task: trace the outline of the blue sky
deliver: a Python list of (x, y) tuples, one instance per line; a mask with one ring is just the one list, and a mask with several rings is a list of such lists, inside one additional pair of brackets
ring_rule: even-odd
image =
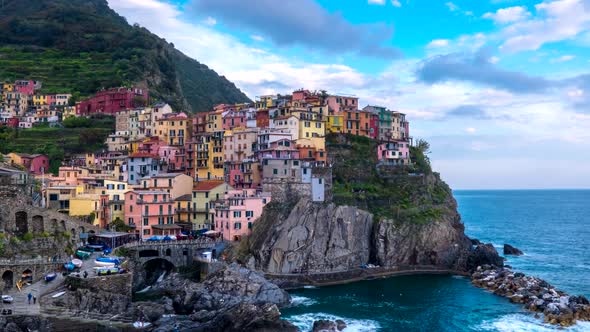
[(590, 188), (590, 0), (457, 0), (453, 1), (399, 0), (142, 0), (108, 0), (110, 6), (133, 23), (138, 23), (171, 42), (182, 51), (227, 77), (252, 98), (267, 93), (286, 93), (301, 87), (358, 95), (361, 104), (379, 104), (408, 114), (413, 138), (423, 138), (431, 142), (433, 166), (454, 189)]

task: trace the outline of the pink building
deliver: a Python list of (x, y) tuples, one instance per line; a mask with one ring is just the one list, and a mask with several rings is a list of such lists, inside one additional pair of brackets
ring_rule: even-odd
[(378, 145), (378, 160), (382, 163), (388, 165), (407, 165), (410, 163), (409, 142), (407, 141), (393, 141)]
[(169, 192), (158, 190), (147, 190), (145, 191), (137, 190), (125, 192), (125, 210), (124, 208), (126, 222), (129, 226), (135, 228), (137, 233), (144, 238), (148, 238), (154, 235), (172, 235), (180, 233), (181, 227), (174, 224), (174, 202), (170, 197)]
[(233, 241), (238, 241), (245, 235), (250, 234), (254, 223), (261, 216), (264, 206), (271, 201), (271, 197), (269, 193), (260, 193), (253, 189), (245, 189), (241, 190), (232, 190), (227, 192), (224, 199), (212, 202), (212, 207), (210, 211), (216, 229), (222, 233), (223, 239)]
[(23, 154), (19, 153), (18, 155), (20, 158), (20, 165), (24, 167), (31, 173), (36, 175), (40, 175), (48, 172), (49, 166), (49, 160), (46, 155), (38, 154)]
[(17, 92), (29, 95), (33, 95), (35, 90), (39, 83), (35, 81), (31, 80), (17, 80), (14, 86), (15, 92)]
[(329, 108), (329, 114), (337, 114), (341, 112), (345, 112), (349, 111), (352, 112), (358, 110), (358, 98), (351, 96), (341, 96), (331, 95), (326, 98), (326, 102)]
[(161, 141), (158, 136), (154, 136), (147, 138), (139, 143), (138, 146), (138, 152), (143, 153), (145, 153), (153, 155), (158, 155), (161, 147), (165, 146), (165, 142)]
[(247, 125), (246, 112), (242, 111), (230, 110), (223, 117), (223, 121), (222, 126), (223, 130), (232, 130), (235, 128), (243, 127), (244, 129)]

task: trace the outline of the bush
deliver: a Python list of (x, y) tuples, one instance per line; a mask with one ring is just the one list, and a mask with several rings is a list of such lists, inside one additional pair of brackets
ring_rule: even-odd
[(32, 233), (28, 232), (26, 233), (22, 236), (22, 240), (26, 242), (30, 242), (34, 237)]
[(91, 122), (88, 118), (84, 117), (79, 117), (71, 116), (63, 120), (63, 123), (64, 127), (69, 128), (87, 128), (91, 126)]

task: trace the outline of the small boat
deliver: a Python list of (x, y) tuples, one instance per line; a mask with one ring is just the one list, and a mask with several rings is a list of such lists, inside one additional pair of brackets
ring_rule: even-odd
[(137, 321), (133, 323), (134, 328), (139, 329), (141, 329), (149, 327), (152, 324), (149, 322), (145, 322)]
[(53, 281), (55, 278), (56, 280), (57, 274), (53, 272), (51, 273), (49, 273), (44, 276), (45, 281), (48, 282)]
[(103, 267), (108, 268), (115, 267), (115, 263), (111, 262), (104, 262), (96, 260), (95, 263), (96, 266), (99, 267)]
[(64, 268), (68, 271), (71, 271), (75, 269), (75, 265), (71, 262), (69, 262), (64, 264)]
[(2, 295), (1, 298), (2, 298), (2, 302), (5, 303), (9, 304), (13, 302), (14, 300), (12, 296), (6, 295)]
[(74, 259), (70, 262), (77, 268), (80, 268), (82, 266), (83, 262), (82, 260), (78, 259)]
[(101, 244), (87, 244), (86, 247), (87, 247), (94, 250), (95, 251), (101, 251), (103, 250), (105, 246)]
[(77, 250), (76, 252), (76, 256), (81, 259), (86, 259), (90, 257), (92, 253), (90, 252), (85, 251), (81, 250)]
[(118, 265), (121, 263), (119, 258), (117, 257), (99, 257), (95, 260), (97, 261), (104, 262), (113, 263), (117, 265)]
[(119, 272), (119, 268), (115, 267), (104, 267), (100, 268), (95, 268), (95, 273), (96, 271), (97, 275), (107, 275), (118, 274)]
[(59, 292), (53, 295), (52, 298), (57, 298), (64, 295), (66, 292), (64, 291), (60, 292)]

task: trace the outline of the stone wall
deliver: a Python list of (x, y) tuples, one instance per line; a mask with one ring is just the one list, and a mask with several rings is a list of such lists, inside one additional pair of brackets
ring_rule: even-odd
[(102, 292), (118, 294), (131, 297), (132, 276), (129, 272), (124, 274), (121, 274), (106, 276), (83, 278), (72, 276), (67, 276), (64, 284), (72, 286), (72, 290), (85, 289), (95, 293)]
[[(285, 179), (274, 179), (270, 178), (263, 181), (263, 191), (271, 193), (272, 200), (275, 200), (281, 202), (296, 202), (303, 198), (308, 199), (312, 199), (312, 182), (302, 182), (288, 181)], [(321, 178), (324, 188), (324, 202), (332, 202), (332, 171), (331, 167), (312, 167), (312, 178)]]

